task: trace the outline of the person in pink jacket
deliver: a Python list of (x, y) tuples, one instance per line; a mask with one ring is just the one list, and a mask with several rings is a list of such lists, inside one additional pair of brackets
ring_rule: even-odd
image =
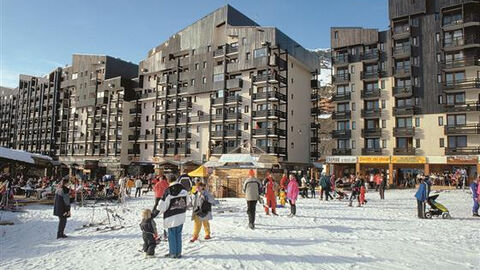
[(290, 217), (292, 217), (296, 215), (296, 201), (299, 194), (299, 190), (298, 183), (296, 179), (292, 173), (290, 176), (290, 180), (287, 189), (287, 198), (291, 206), (291, 212), (289, 216)]

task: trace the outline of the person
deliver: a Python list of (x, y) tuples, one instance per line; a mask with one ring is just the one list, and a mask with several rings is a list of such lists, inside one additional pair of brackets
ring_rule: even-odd
[(313, 176), (310, 182), (310, 187), (312, 195), (312, 198), (315, 198), (316, 196), (315, 191), (317, 184), (317, 182), (315, 178)]
[(143, 247), (143, 251), (145, 254), (145, 258), (154, 257), (155, 250), (157, 243), (157, 231), (156, 224), (154, 218), (159, 214), (158, 210), (154, 210), (153, 212), (149, 209), (144, 209), (142, 212), (142, 220), (140, 224), (140, 227), (142, 231), (142, 237), (144, 242)]
[(285, 206), (286, 202), (286, 194), (285, 189), (281, 188), (283, 189), (280, 189), (279, 195), (280, 199), (280, 204), (283, 208)]
[(291, 212), (289, 216), (290, 217), (292, 217), (296, 215), (296, 201), (298, 197), (299, 193), (299, 189), (297, 181), (293, 174), (290, 174), (289, 185), (288, 183), (287, 192), (287, 198), (291, 206)]
[(420, 178), (420, 184), (415, 196), (417, 200), (417, 208), (418, 218), (423, 219), (425, 218), (425, 213), (426, 201), (428, 197), (427, 189), (427, 185), (424, 178), (422, 178), (424, 177)]
[(157, 181), (154, 187), (155, 203), (153, 208), (154, 210), (157, 209), (158, 204), (161, 199), (162, 198), (165, 191), (169, 186), (168, 182), (165, 176), (163, 175), (162, 174), (159, 181)]
[(301, 179), (301, 196), (304, 198), (309, 198), (308, 195), (308, 189), (307, 180), (304, 174)]
[(213, 196), (205, 189), (205, 185), (203, 182), (199, 182), (196, 186), (196, 191), (194, 195), (193, 195), (192, 219), (194, 222), (194, 227), (193, 236), (190, 242), (194, 242), (197, 240), (203, 224), (203, 226), (205, 233), (205, 240), (211, 239), (211, 234), (209, 221), (212, 220), (212, 211), (211, 207), (215, 202)]
[(472, 212), (474, 217), (479, 217), (479, 212), (478, 214), (479, 208), (480, 194), (480, 176), (478, 176), (476, 180), (471, 183), (470, 188), (472, 193), (473, 201), (473, 205)]
[(333, 197), (330, 194), (330, 179), (326, 174), (322, 172), (321, 181), (320, 179), (320, 184), (322, 188), (322, 192), (324, 192), (326, 202), (327, 200), (328, 202), (329, 196), (333, 201)]
[(136, 178), (138, 179), (135, 181), (136, 192), (135, 193), (135, 198), (137, 197), (137, 193), (139, 198), (141, 195), (141, 189), (143, 185), (143, 183), (141, 179), (140, 178)]
[(367, 200), (365, 199), (365, 195), (367, 191), (366, 186), (368, 183), (363, 179), (361, 179), (360, 188), (359, 205), (360, 206), (367, 203)]
[(132, 178), (130, 177), (128, 177), (127, 184), (126, 183), (127, 187), (127, 194), (130, 198), (132, 189), (135, 185), (135, 184)]
[(467, 180), (468, 178), (467, 171), (465, 167), (464, 166), (461, 170), (461, 174), (462, 188), (465, 189)]
[(330, 190), (333, 191), (334, 194), (333, 197), (336, 197), (336, 179), (335, 174), (332, 174), (330, 177)]
[(183, 170), (181, 175), (178, 177), (177, 182), (181, 184), (187, 192), (190, 192), (192, 190), (193, 182), (191, 178), (186, 172), (187, 171)]
[(245, 193), (245, 197), (247, 202), (247, 212), (249, 220), (249, 228), (254, 230), (255, 226), (255, 219), (256, 205), (258, 200), (260, 199), (261, 185), (260, 181), (255, 177), (255, 173), (251, 168), (249, 171), (247, 180), (243, 183), (243, 192)]
[(189, 201), (188, 193), (181, 184), (177, 182), (175, 176), (172, 174), (168, 176), (170, 186), (166, 190), (159, 204), (159, 213), (163, 214), (164, 228), (168, 228), (168, 233), (169, 253), (165, 255), (165, 257), (176, 258), (181, 258), (182, 248), (182, 231), (185, 220), (186, 212)]
[(54, 208), (54, 215), (59, 218), (59, 223), (57, 233), (57, 239), (62, 238), (67, 238), (64, 232), (66, 226), (67, 220), (71, 215), (70, 210), (70, 203), (69, 188), (65, 184), (65, 180), (61, 180), (57, 188), (55, 193)]
[(355, 180), (351, 185), (352, 193), (349, 200), (349, 206), (351, 207), (355, 198), (357, 198), (358, 202), (358, 206), (360, 206), (360, 199), (359, 197), (360, 193), (361, 181), (361, 177), (359, 173), (357, 173), (357, 178), (356, 176)]
[(280, 188), (286, 190), (288, 183), (288, 179), (286, 174), (283, 174), (283, 175), (280, 181)]
[(380, 178), (383, 180), (378, 184), (377, 184), (380, 197), (381, 200), (384, 200), (385, 198), (385, 191), (387, 182), (387, 178), (385, 174), (383, 173), (382, 173)]
[(264, 207), (265, 209), (266, 214), (269, 215), (269, 210), (271, 207), (272, 211), (272, 214), (276, 216), (277, 216), (276, 209), (276, 204), (275, 191), (276, 185), (272, 177), (270, 172), (267, 172), (267, 177), (265, 180), (264, 188), (265, 190), (266, 203)]

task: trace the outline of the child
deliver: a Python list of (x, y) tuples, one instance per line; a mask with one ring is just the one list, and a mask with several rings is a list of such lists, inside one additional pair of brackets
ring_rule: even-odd
[(285, 189), (281, 188), (280, 193), (280, 203), (282, 207), (284, 207), (286, 203), (286, 194)]
[(190, 242), (195, 242), (198, 238), (202, 225), (203, 225), (205, 232), (205, 240), (211, 239), (210, 232), (210, 226), (209, 222), (212, 218), (212, 214), (211, 207), (215, 202), (213, 197), (205, 188), (205, 184), (201, 182), (196, 184), (196, 191), (193, 196), (192, 200), (193, 208), (192, 215), (192, 219), (194, 222), (194, 229), (193, 236)]
[(157, 216), (159, 212), (155, 209), (153, 212), (149, 209), (144, 209), (142, 212), (142, 222), (140, 223), (140, 227), (142, 231), (142, 235), (144, 243), (143, 246), (143, 250), (145, 253), (145, 258), (150, 258), (154, 256), (157, 238), (157, 233), (156, 224), (153, 219)]
[(364, 181), (362, 179), (362, 185), (360, 187), (359, 205), (360, 206), (366, 203), (365, 197), (366, 189)]

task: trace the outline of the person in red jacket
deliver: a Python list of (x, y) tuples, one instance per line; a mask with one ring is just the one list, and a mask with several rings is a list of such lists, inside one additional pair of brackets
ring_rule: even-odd
[(157, 181), (153, 189), (154, 189), (155, 199), (155, 203), (153, 209), (154, 210), (156, 210), (159, 202), (163, 196), (165, 192), (165, 191), (169, 186), (169, 184), (165, 176), (162, 175), (159, 181)]
[(272, 211), (272, 214), (276, 216), (277, 216), (276, 209), (275, 187), (275, 183), (270, 173), (271, 172), (267, 172), (267, 177), (264, 184), (266, 203), (264, 206), (266, 214), (269, 215), (269, 210), (271, 207)]

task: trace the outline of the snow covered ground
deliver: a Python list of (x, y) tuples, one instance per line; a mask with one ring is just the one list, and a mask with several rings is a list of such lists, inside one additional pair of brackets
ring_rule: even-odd
[[(346, 202), (322, 202), (312, 199), (301, 199), (297, 207), (298, 218), (287, 218), (288, 209), (279, 209), (279, 217), (265, 216), (261, 208), (257, 205), (257, 226), (255, 231), (247, 229), (246, 204), (243, 199), (233, 199), (221, 200), (221, 204), (215, 207), (214, 219), (211, 224), (213, 240), (204, 241), (202, 232), (200, 242), (189, 243), (193, 225), (189, 218), (185, 224), (183, 238), (183, 259), (164, 259), (168, 244), (163, 241), (156, 249), (156, 258), (144, 259), (140, 250), (142, 242), (141, 233), (138, 226), (140, 210), (153, 205), (152, 195), (128, 201), (123, 209), (113, 207), (125, 220), (126, 228), (116, 231), (96, 232), (94, 228), (74, 231), (91, 220), (92, 208), (72, 210), (73, 217), (68, 221), (66, 232), (69, 238), (64, 240), (55, 240), (57, 223), (51, 206), (30, 206), (27, 213), (0, 213), (2, 220), (15, 220), (16, 226), (0, 226), (0, 269), (200, 269), (398, 269), (480, 269), (480, 219), (471, 218), (471, 196), (463, 191), (442, 192), (438, 200), (449, 208), (453, 216), (452, 220), (420, 220), (416, 218), (416, 203), (413, 197), (414, 190), (388, 190), (385, 201), (380, 201), (376, 192), (367, 193), (368, 204), (364, 207), (348, 207)], [(95, 211), (95, 221), (105, 218), (104, 210)], [(157, 223), (160, 232), (162, 223), (159, 217)]]

